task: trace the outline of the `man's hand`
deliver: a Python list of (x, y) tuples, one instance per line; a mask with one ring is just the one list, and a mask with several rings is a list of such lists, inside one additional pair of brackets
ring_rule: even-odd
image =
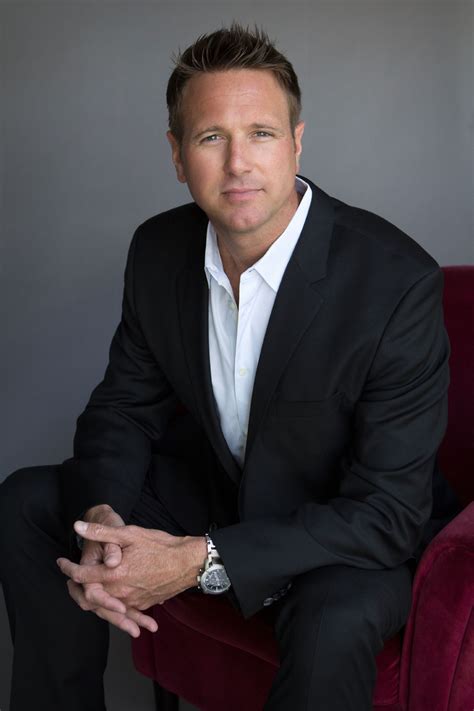
[[(69, 577), (76, 586), (100, 585), (99, 594), (103, 603), (110, 605), (112, 599), (137, 612), (147, 609), (155, 604), (160, 604), (196, 584), (196, 577), (206, 558), (207, 549), (205, 537), (176, 537), (162, 531), (134, 526), (112, 526), (101, 523), (75, 522), (75, 531), (92, 543), (99, 544), (105, 547), (109, 544), (115, 547), (106, 549), (113, 554), (113, 565), (104, 557), (102, 562), (97, 559), (89, 564), (76, 564), (64, 558), (57, 559), (58, 564), (63, 573)], [(115, 607), (113, 612), (109, 609), (107, 614), (124, 614)], [(122, 559), (116, 564), (118, 549)]]
[[(154, 619), (133, 608), (129, 608), (120, 600), (109, 594), (101, 583), (87, 583), (83, 585), (77, 583), (70, 579), (67, 583), (69, 593), (75, 602), (85, 611), (91, 611), (101, 618), (109, 622), (134, 637), (139, 637), (141, 626), (155, 632), (158, 627)], [(103, 543), (84, 539), (80, 565), (99, 565), (103, 563), (108, 567), (116, 567), (122, 561), (122, 551), (119, 545), (112, 543)], [(125, 525), (123, 519), (109, 505), (101, 505), (89, 509), (84, 516), (85, 521), (101, 523), (114, 527), (121, 527)]]

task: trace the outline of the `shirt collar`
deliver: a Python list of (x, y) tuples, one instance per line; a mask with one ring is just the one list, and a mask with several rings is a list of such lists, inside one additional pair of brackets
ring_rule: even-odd
[[(287, 265), (301, 233), (311, 204), (312, 192), (307, 182), (296, 175), (295, 180), (295, 187), (298, 193), (303, 196), (295, 213), (284, 231), (272, 244), (262, 257), (245, 272), (256, 270), (272, 289), (277, 292)], [(204, 266), (209, 287), (211, 275), (222, 286), (228, 282), (227, 276), (224, 271), (218, 246), (216, 232), (210, 220), (207, 229)]]
[(208, 223), (207, 230), (205, 252), (205, 262), (204, 264), (206, 277), (208, 282), (209, 288), (210, 286), (211, 275), (221, 285), (223, 285), (223, 276), (226, 276), (224, 270), (217, 242), (217, 236), (214, 228), (210, 221)]

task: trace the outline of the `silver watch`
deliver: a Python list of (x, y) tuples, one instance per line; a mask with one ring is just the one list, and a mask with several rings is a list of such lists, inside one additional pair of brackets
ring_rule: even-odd
[(197, 576), (197, 583), (198, 589), (207, 594), (221, 594), (227, 591), (230, 587), (231, 583), (227, 574), (224, 566), (215, 546), (212, 541), (208, 533), (205, 534), (207, 546), (207, 557), (202, 568)]

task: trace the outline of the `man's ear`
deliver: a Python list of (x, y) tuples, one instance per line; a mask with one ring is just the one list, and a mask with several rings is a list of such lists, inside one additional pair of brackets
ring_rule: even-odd
[(174, 164), (176, 171), (177, 178), (179, 182), (186, 183), (186, 178), (182, 160), (181, 157), (181, 148), (179, 142), (171, 131), (168, 131), (166, 135), (171, 147), (172, 153), (172, 160)]
[(296, 126), (294, 132), (295, 157), (296, 161), (296, 172), (299, 172), (300, 162), (300, 158), (302, 151), (302, 138), (304, 131), (305, 125), (303, 121), (299, 121)]

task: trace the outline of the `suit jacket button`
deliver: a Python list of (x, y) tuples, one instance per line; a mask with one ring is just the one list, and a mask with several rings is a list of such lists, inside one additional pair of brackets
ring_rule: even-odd
[(211, 522), (209, 523), (208, 532), (211, 532), (217, 529), (218, 527), (217, 523), (215, 522)]
[(267, 597), (263, 602), (263, 606), (265, 607), (270, 605), (274, 602), (274, 598), (272, 597)]

